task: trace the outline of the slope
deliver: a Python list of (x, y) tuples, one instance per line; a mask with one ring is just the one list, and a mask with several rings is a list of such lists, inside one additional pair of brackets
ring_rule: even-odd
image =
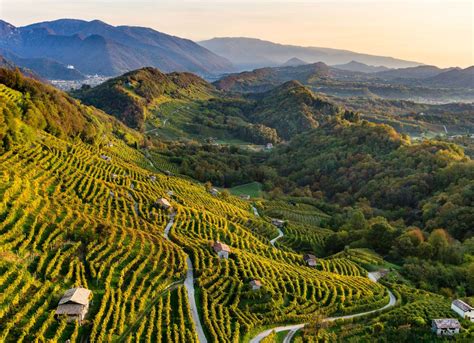
[[(187, 268), (185, 254), (189, 255), (195, 270), (199, 313), (210, 341), (232, 342), (239, 339), (254, 328), (272, 323), (301, 320), (321, 311), (351, 313), (378, 306), (388, 301), (385, 289), (363, 276), (355, 265), (351, 274), (307, 268), (300, 254), (268, 248), (269, 239), (276, 235), (276, 229), (265, 220), (252, 214), (248, 203), (232, 196), (211, 196), (203, 186), (189, 180), (159, 172), (157, 162), (127, 143), (127, 134), (140, 139), (140, 134), (123, 127), (112, 117), (72, 100), (65, 94), (14, 73), (3, 71), (1, 76), (3, 100), (2, 119), (13, 115), (14, 123), (7, 128), (15, 139), (0, 156), (0, 225), (2, 252), (0, 259), (0, 285), (2, 292), (0, 303), (0, 338), (9, 342), (58, 340), (85, 341), (176, 341), (197, 342), (197, 337), (182, 284)], [(88, 316), (81, 326), (53, 318), (57, 301), (66, 289), (80, 285), (92, 289), (93, 297)], [(175, 214), (168, 241), (162, 236), (170, 214), (156, 205), (156, 200), (164, 195), (170, 199)], [(230, 258), (219, 261), (209, 244), (217, 240), (227, 243), (232, 249)], [(48, 112), (56, 112), (56, 137), (44, 130), (54, 126), (43, 126), (32, 120), (38, 117), (49, 121)], [(38, 108), (25, 119), (23, 101), (29, 102), (27, 93), (31, 93)], [(258, 293), (249, 292), (248, 282), (254, 278), (262, 280), (265, 287)], [(81, 139), (88, 123), (98, 131), (86, 139), (90, 144)], [(35, 133), (29, 140), (21, 139), (27, 131)]]

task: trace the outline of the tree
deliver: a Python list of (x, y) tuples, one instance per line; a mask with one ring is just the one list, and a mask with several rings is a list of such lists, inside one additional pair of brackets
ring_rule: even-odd
[(371, 225), (367, 235), (367, 239), (369, 243), (378, 253), (387, 254), (393, 243), (393, 241), (397, 235), (397, 230), (388, 223), (385, 218), (378, 217), (376, 222)]

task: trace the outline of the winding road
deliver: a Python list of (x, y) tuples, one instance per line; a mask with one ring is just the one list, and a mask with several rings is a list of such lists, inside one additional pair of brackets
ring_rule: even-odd
[[(290, 331), (287, 335), (284, 340), (285, 343), (289, 343), (296, 332), (304, 327), (308, 323), (289, 325), (276, 327), (266, 330), (260, 333), (256, 336), (250, 340), (250, 343), (257, 343), (269, 335), (273, 332)], [(387, 289), (389, 294), (389, 303), (382, 307), (378, 309), (373, 310), (350, 315), (330, 317), (326, 318), (324, 321), (330, 322), (341, 319), (349, 319), (363, 316), (384, 310), (388, 308), (393, 307), (396, 303), (396, 298), (391, 291)], [(369, 279), (373, 281), (373, 282), (377, 282), (380, 276), (380, 272), (369, 272), (368, 275)]]
[(277, 228), (279, 234), (278, 235), (278, 236), (271, 240), (270, 241), (271, 245), (274, 246), (275, 246), (275, 242), (280, 238), (284, 236), (284, 235), (283, 231), (279, 228)]
[[(270, 239), (270, 244), (273, 246), (275, 246), (275, 242), (280, 238), (284, 236), (284, 234), (282, 230), (278, 228), (277, 227), (278, 232), (278, 236), (271, 240)], [(251, 207), (255, 216), (260, 217), (260, 216), (256, 207), (252, 205), (251, 206)]]
[[(185, 280), (184, 285), (186, 289), (191, 312), (193, 320), (198, 336), (199, 342), (202, 343), (207, 343), (207, 339), (204, 333), (203, 327), (200, 320), (195, 298), (194, 282), (192, 261), (188, 255), (186, 255), (187, 271)], [(169, 234), (170, 230), (174, 223), (175, 213), (170, 214), (170, 220), (165, 228), (164, 232), (164, 236), (167, 240), (171, 241), (169, 238)]]

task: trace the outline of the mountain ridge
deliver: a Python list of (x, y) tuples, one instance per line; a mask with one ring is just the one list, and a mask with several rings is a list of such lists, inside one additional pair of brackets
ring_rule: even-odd
[(232, 66), (230, 62), (195, 43), (191, 40), (169, 35), (149, 28), (129, 26), (113, 26), (98, 20), (87, 21), (76, 19), (60, 19), (51, 21), (37, 23), (21, 27), (17, 27), (5, 22), (0, 23), (0, 47), (23, 58), (49, 58), (66, 65), (73, 65), (81, 72), (85, 74), (99, 74), (109, 76), (113, 76), (145, 66), (153, 66), (169, 72), (174, 71), (188, 71), (203, 74), (219, 73), (232, 70)]
[(294, 57), (313, 63), (319, 61), (329, 64), (338, 64), (347, 63), (353, 60), (372, 65), (383, 65), (387, 67), (407, 67), (411, 66), (422, 65), (422, 63), (404, 60), (386, 56), (380, 56), (354, 52), (348, 50), (316, 47), (305, 47), (294, 45), (286, 45), (260, 39), (243, 37), (221, 37), (197, 42), (201, 45), (221, 56), (225, 57), (241, 70), (255, 69), (256, 68), (277, 66)]

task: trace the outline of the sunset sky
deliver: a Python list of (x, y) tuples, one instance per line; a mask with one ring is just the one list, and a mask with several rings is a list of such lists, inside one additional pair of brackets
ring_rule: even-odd
[(260, 0), (256, 1), (240, 0), (136, 0), (132, 1), (110, 0), (0, 0), (0, 18), (17, 26), (40, 21), (62, 18), (99, 19), (114, 25), (134, 25), (151, 27), (163, 32), (195, 40), (227, 36), (240, 36), (260, 38), (280, 43), (297, 45), (339, 48), (360, 52), (389, 56), (441, 66), (458, 66), (465, 67), (474, 64), (474, 0), (312, 0)]

